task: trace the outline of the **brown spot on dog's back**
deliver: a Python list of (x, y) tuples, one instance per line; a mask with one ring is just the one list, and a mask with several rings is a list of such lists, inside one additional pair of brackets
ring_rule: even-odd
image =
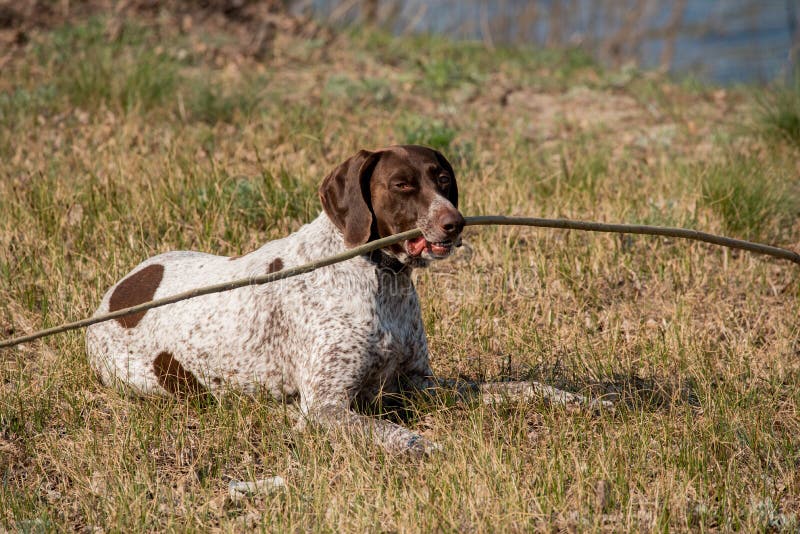
[(165, 351), (158, 354), (153, 363), (154, 372), (158, 381), (159, 385), (172, 394), (179, 397), (198, 395), (204, 394), (205, 390), (204, 386), (199, 382), (195, 375), (185, 369), (174, 357), (171, 353)]
[[(161, 264), (152, 264), (131, 275), (118, 284), (110, 298), (109, 311), (115, 311), (150, 301), (153, 297), (163, 278), (164, 268)], [(117, 318), (116, 321), (125, 328), (134, 328), (146, 314), (146, 310), (133, 314)]]
[(270, 274), (279, 271), (283, 269), (283, 263), (281, 259), (277, 258), (271, 262), (268, 267), (267, 273)]

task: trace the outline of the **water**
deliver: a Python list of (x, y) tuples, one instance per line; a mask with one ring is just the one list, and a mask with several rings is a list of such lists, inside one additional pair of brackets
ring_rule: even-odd
[[(376, 20), (396, 33), (421, 32), (442, 34), (457, 38), (482, 40), (488, 44), (522, 42), (543, 45), (581, 46), (593, 53), (603, 63), (617, 66), (631, 62), (645, 68), (662, 68), (678, 75), (690, 74), (699, 78), (725, 84), (744, 82), (767, 82), (787, 75), (797, 67), (800, 44), (797, 28), (800, 22), (800, 0), (674, 0), (670, 2), (654, 0), (435, 0), (379, 0)], [(319, 17), (332, 17), (334, 23), (360, 21), (366, 1), (339, 2), (330, 0), (309, 0), (296, 4), (311, 8)]]

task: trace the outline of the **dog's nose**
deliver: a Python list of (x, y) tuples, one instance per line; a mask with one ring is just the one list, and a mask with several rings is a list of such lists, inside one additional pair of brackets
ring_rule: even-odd
[(449, 210), (444, 213), (439, 222), (441, 228), (447, 236), (450, 239), (454, 238), (460, 234), (466, 222), (460, 212), (453, 210)]

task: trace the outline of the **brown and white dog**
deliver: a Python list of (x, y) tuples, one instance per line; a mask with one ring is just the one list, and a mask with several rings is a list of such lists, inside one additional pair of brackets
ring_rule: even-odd
[[(183, 395), (220, 392), (231, 387), (251, 393), (264, 388), (277, 399), (298, 399), (302, 414), (323, 426), (365, 433), (391, 452), (426, 453), (437, 445), (393, 422), (359, 414), (352, 408), (356, 403), (373, 401), (382, 392), (393, 393), (405, 388), (429, 389), (435, 386), (418, 299), (411, 277), (412, 269), (449, 255), (458, 242), (465, 222), (458, 210), (458, 188), (452, 166), (438, 151), (419, 146), (394, 146), (372, 152), (363, 150), (344, 162), (325, 178), (318, 190), (324, 211), (316, 219), (285, 238), (273, 241), (242, 257), (232, 258), (188, 251), (170, 252), (146, 260), (106, 293), (96, 313), (101, 314), (198, 287), (280, 270), (314, 261), (377, 238), (419, 227), (424, 237), (276, 283), (203, 296), (91, 326), (87, 332), (87, 351), (92, 365), (107, 385), (119, 381), (140, 393)], [(533, 383), (508, 383), (473, 387), (489, 396), (506, 393), (527, 397), (542, 394), (581, 401), (581, 397)]]

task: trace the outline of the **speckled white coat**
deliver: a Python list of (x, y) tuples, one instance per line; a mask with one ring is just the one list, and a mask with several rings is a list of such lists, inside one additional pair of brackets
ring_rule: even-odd
[[(182, 393), (179, 388), (193, 385), (214, 392), (233, 387), (249, 393), (265, 387), (274, 397), (288, 399), (299, 397), (302, 411), (325, 423), (344, 423), (369, 430), (388, 450), (427, 449), (430, 443), (394, 423), (360, 416), (349, 410), (354, 400), (370, 401), (380, 392), (397, 391), (400, 378), (424, 387), (432, 374), (417, 295), (408, 269), (397, 274), (379, 267), (368, 259), (360, 257), (275, 283), (207, 295), (147, 311), (134, 327), (126, 327), (116, 320), (95, 324), (87, 330), (87, 350), (91, 364), (107, 385), (119, 381), (144, 394)], [(263, 274), (271, 271), (303, 264), (344, 251), (345, 245), (340, 231), (325, 213), (290, 236), (272, 242), (238, 259), (193, 252), (169, 252), (149, 259), (135, 268), (126, 280), (149, 266), (163, 265), (163, 275), (151, 298), (160, 298), (202, 286)], [(107, 313), (118, 283), (106, 293), (96, 314)], [(155, 364), (159, 354), (169, 354), (169, 366)], [(165, 371), (178, 376), (164, 377)]]

